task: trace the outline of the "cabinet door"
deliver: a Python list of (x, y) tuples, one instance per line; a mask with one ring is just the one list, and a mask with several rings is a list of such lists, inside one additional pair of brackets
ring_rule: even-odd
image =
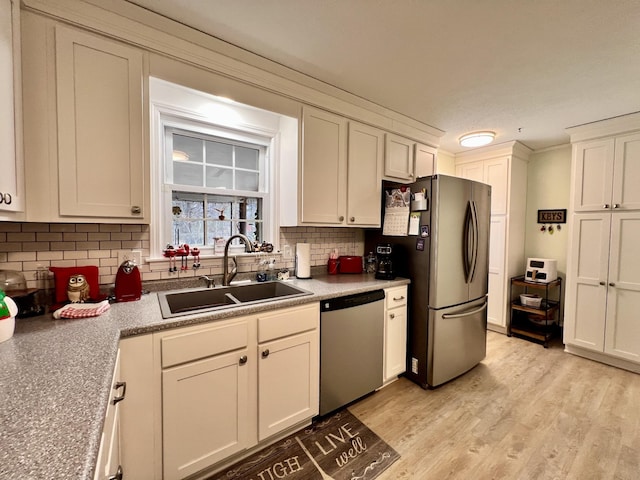
[(258, 390), (259, 399), (258, 414), (259, 441), (318, 414), (319, 400), (319, 347), (318, 330), (312, 331), (259, 345)]
[(498, 327), (497, 330), (504, 332), (507, 325), (507, 319), (506, 310), (507, 302), (505, 298), (505, 267), (506, 217), (500, 216), (491, 217), (489, 243), (488, 292), (487, 323), (490, 329), (493, 326)]
[(611, 214), (607, 213), (576, 214), (573, 221), (569, 263), (565, 315), (564, 341), (568, 343), (592, 350), (602, 352), (604, 348), (605, 321), (607, 300), (607, 283), (609, 255), (609, 238), (611, 223)]
[(574, 187), (573, 198), (575, 211), (597, 211), (609, 208), (612, 201), (613, 164), (615, 139), (605, 139), (575, 144), (573, 151)]
[(100, 448), (98, 456), (94, 478), (96, 480), (106, 480), (113, 477), (121, 467), (120, 442), (120, 401), (113, 403), (114, 398), (118, 397), (125, 392), (120, 388), (115, 384), (121, 380), (120, 373), (120, 352), (118, 351), (112, 384), (103, 429)]
[(320, 110), (309, 108), (305, 108), (303, 112), (302, 135), (303, 146), (300, 190), (301, 194), (301, 223), (318, 223), (330, 225), (339, 225), (345, 223), (346, 208), (346, 193), (347, 171), (346, 163), (347, 147), (347, 120), (342, 117)]
[(437, 150), (434, 148), (423, 144), (415, 143), (415, 174), (416, 178), (434, 175), (436, 172), (436, 156)]
[(164, 480), (182, 479), (227, 457), (246, 448), (249, 443), (248, 421), (249, 417), (249, 368), (246, 360), (248, 353), (246, 349), (167, 369), (162, 372), (162, 390), (163, 398), (162, 413)]
[(613, 208), (620, 208), (624, 210), (640, 210), (640, 171), (640, 132), (615, 139), (615, 156), (613, 178), (613, 197), (612, 204)]
[[(498, 158), (489, 160), (483, 162), (483, 178), (482, 182), (491, 185), (492, 189), (491, 194), (491, 215), (507, 213), (508, 194), (509, 182), (509, 158)], [(518, 195), (520, 192), (516, 192)]]
[(484, 182), (484, 170), (483, 163), (481, 160), (480, 162), (476, 162), (458, 165), (456, 167), (456, 176), (480, 182)]
[(143, 218), (143, 198), (150, 193), (145, 191), (145, 149), (143, 145), (143, 56), (140, 50), (109, 40), (56, 25), (56, 56), (59, 200), (60, 215), (99, 217)]
[(640, 323), (638, 317), (640, 310), (640, 256), (638, 252), (638, 241), (640, 237), (640, 212), (630, 212), (612, 214), (610, 261), (607, 289), (606, 318), (605, 352), (629, 360), (640, 362)]
[(23, 168), (20, 137), (21, 127), (20, 81), (19, 20), (20, 2), (11, 0), (0, 0), (0, 172), (0, 211), (14, 212), (23, 210)]
[(385, 321), (384, 358), (384, 375), (383, 382), (388, 382), (406, 371), (407, 360), (406, 356), (407, 334), (407, 323), (406, 306), (387, 310)]
[(351, 225), (379, 227), (381, 220), (381, 173), (384, 151), (384, 135), (381, 130), (365, 125), (354, 122), (349, 122), (348, 159), (347, 218), (347, 223)]
[(410, 140), (394, 134), (386, 133), (385, 140), (384, 178), (389, 180), (412, 181), (415, 179), (414, 172), (414, 142)]

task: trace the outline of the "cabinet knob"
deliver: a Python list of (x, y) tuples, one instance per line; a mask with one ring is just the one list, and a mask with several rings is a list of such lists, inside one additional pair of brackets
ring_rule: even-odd
[(615, 283), (609, 283), (610, 288), (611, 287), (615, 287)]
[(141, 207), (137, 206), (132, 206), (131, 209), (131, 213), (135, 215), (137, 215), (141, 214), (142, 210)]
[(355, 222), (355, 217), (350, 217), (350, 222)]
[(122, 480), (123, 478), (123, 470), (121, 465), (119, 465), (117, 469), (117, 471), (115, 475), (113, 475), (109, 476), (107, 480)]
[(0, 192), (0, 204), (5, 203), (6, 205), (10, 205), (12, 202), (12, 197), (10, 193), (4, 193)]
[(268, 357), (270, 353), (269, 349), (265, 349), (262, 353), (262, 357), (265, 358), (267, 358)]
[(116, 390), (122, 388), (122, 394), (113, 398), (112, 403), (114, 405), (125, 399), (126, 393), (126, 382), (116, 382), (114, 386), (115, 391)]
[(605, 209), (609, 209), (610, 207), (610, 205), (608, 204), (604, 204), (603, 207)]
[(395, 317), (395, 314), (393, 313), (392, 313), (388, 316), (392, 319), (396, 318)]
[(605, 282), (601, 281), (599, 283), (600, 286), (605, 286), (606, 284)]
[(341, 222), (345, 221), (344, 220), (344, 216), (339, 216), (338, 220)]
[(248, 357), (246, 355), (242, 355), (239, 360), (239, 364), (242, 365), (246, 364), (248, 360)]
[(616, 209), (620, 208), (620, 204), (614, 203), (616, 204), (613, 204), (612, 208), (615, 209)]

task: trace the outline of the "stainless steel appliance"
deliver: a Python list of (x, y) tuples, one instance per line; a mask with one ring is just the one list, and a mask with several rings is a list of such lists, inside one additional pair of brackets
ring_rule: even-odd
[(384, 290), (373, 291), (321, 301), (320, 354), (320, 400), (319, 415), (325, 415), (377, 389), (382, 385), (383, 371)]
[[(490, 211), (491, 189), (488, 185), (464, 179), (442, 175), (421, 178), (408, 186), (412, 193), (422, 193), (424, 201), (412, 202), (412, 216), (420, 216), (407, 236), (383, 237), (380, 230), (367, 232), (365, 245), (368, 249), (381, 242), (393, 242), (397, 254), (394, 268), (399, 276), (408, 276), (411, 280), (409, 287), (408, 322), (408, 355), (407, 376), (424, 388), (438, 386), (468, 371), (480, 362), (486, 355), (486, 337)], [(384, 183), (384, 189), (399, 188), (400, 184)]]

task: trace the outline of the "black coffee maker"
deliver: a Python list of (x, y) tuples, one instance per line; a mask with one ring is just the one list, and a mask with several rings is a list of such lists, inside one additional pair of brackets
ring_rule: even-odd
[(393, 260), (393, 246), (389, 243), (385, 243), (376, 245), (377, 265), (377, 269), (375, 275), (375, 279), (391, 280), (395, 279), (396, 275), (394, 271)]

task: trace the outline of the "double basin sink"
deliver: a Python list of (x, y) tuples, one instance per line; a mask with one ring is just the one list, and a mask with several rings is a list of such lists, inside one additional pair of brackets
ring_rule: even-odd
[(163, 318), (170, 318), (182, 315), (201, 313), (249, 305), (264, 302), (308, 295), (313, 295), (311, 292), (280, 281), (272, 281), (268, 282), (243, 284), (222, 287), (172, 292), (162, 292), (158, 294), (162, 314)]

